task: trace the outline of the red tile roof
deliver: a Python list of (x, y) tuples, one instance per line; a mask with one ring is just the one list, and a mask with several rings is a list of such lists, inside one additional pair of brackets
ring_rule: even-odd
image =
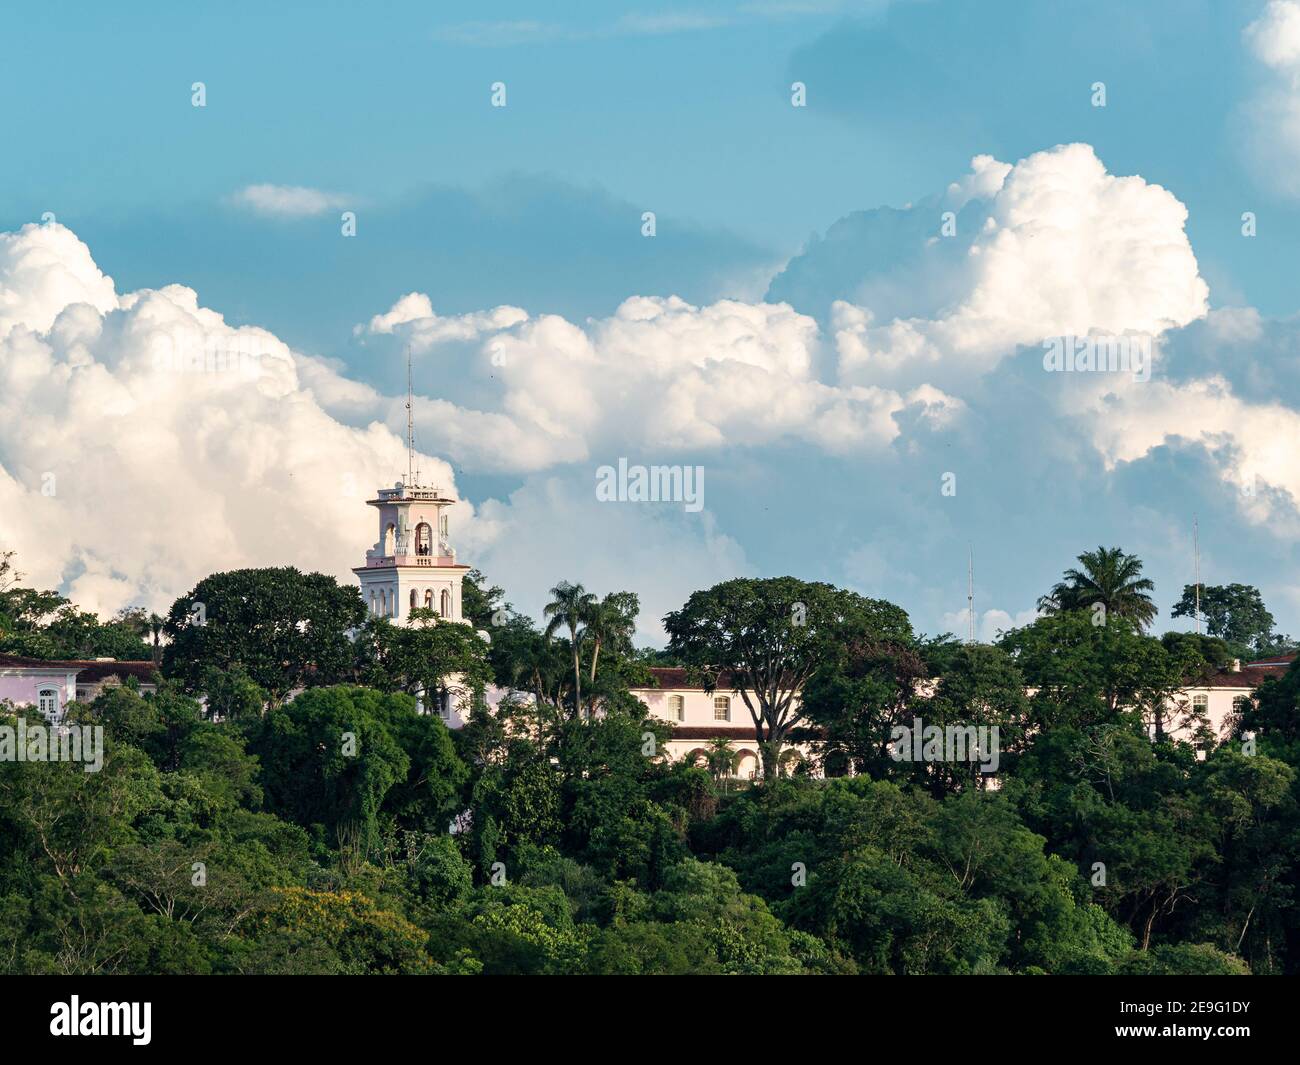
[(1190, 688), (1233, 688), (1252, 689), (1260, 683), (1268, 676), (1275, 675), (1273, 670), (1256, 669), (1248, 673), (1241, 671), (1222, 671), (1186, 685)]
[[(650, 667), (649, 671), (656, 682), (657, 687), (663, 689), (703, 690), (704, 686), (699, 683), (691, 683), (687, 678), (687, 669), (680, 667)], [(721, 673), (718, 679), (718, 689), (724, 691), (733, 690), (731, 676), (727, 673)]]
[(1190, 687), (1238, 688), (1253, 689), (1269, 677), (1280, 677), (1286, 674), (1296, 655), (1291, 654), (1246, 663), (1240, 670), (1223, 670)]
[(150, 682), (158, 668), (152, 661), (124, 660), (99, 661), (93, 660), (44, 660), (0, 653), (0, 669), (47, 669), (75, 672), (81, 682), (98, 682), (115, 675), (124, 678), (133, 676), (144, 682)]

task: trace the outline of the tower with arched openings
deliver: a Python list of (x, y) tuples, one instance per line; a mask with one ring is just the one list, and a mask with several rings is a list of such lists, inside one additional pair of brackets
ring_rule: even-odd
[(365, 565), (353, 569), (360, 582), (363, 599), (372, 616), (386, 616), (395, 623), (404, 623), (416, 607), (432, 609), (441, 620), (462, 621), (462, 580), (471, 567), (458, 563), (448, 537), (448, 516), (445, 510), (457, 501), (437, 488), (399, 481), (391, 488), (378, 490), (376, 497), (366, 502), (378, 510), (378, 541), (366, 553)]
[(458, 564), (448, 536), (448, 516), (444, 511), (457, 501), (436, 487), (421, 485), (416, 463), (410, 353), (408, 349), (407, 441), (408, 467), (406, 475), (391, 488), (381, 488), (367, 504), (377, 508), (379, 517), (379, 538), (366, 555), (365, 565), (352, 569), (359, 579), (362, 596), (371, 615), (387, 617), (395, 623), (405, 623), (416, 608), (433, 610), (440, 620), (462, 622), (462, 580), (471, 567)]

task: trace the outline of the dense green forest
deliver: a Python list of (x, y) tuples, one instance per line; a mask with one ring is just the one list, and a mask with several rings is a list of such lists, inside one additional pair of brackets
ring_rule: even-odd
[[(441, 625), (422, 613), (403, 628), (367, 615), (357, 589), (291, 569), (244, 570), (208, 576), (161, 619), (130, 612), (104, 623), (51, 594), (23, 588), (7, 555), (0, 578), (0, 654), (155, 657), (163, 677), (156, 694), (118, 686), (68, 710), (68, 722), (103, 725), (107, 750), (99, 773), (74, 763), (0, 761), (0, 971), (11, 973), (202, 973), (1273, 974), (1300, 971), (1300, 919), (1295, 900), (1300, 854), (1300, 669), (1264, 682), (1221, 744), (1187, 711), (1169, 712), (1170, 693), (1230, 661), (1287, 647), (1253, 588), (1200, 589), (1208, 634), (1152, 634), (1151, 590), (1133, 556), (1099, 548), (1044, 596), (1039, 620), (985, 645), (917, 634), (898, 606), (794, 578), (728, 581), (697, 593), (664, 620), (669, 646), (657, 652), (634, 647), (637, 596), (558, 584), (540, 625), (514, 611), (480, 573), (465, 584), (467, 626)], [(717, 742), (702, 766), (668, 762), (661, 750), (671, 730), (628, 693), (658, 664), (682, 665), (706, 684), (723, 672), (772, 680), (756, 707), (765, 728), (762, 779), (732, 780), (733, 751)], [(996, 790), (966, 764), (894, 761), (887, 750), (893, 727), (913, 719), (999, 726), (1002, 750)], [(454, 732), (415, 703), (457, 677), (469, 692), (470, 723)], [(809, 760), (787, 757), (799, 734), (814, 735), (825, 778)], [(493, 714), (481, 699), (488, 684), (516, 693)], [(782, 717), (784, 691), (803, 691), (802, 718)], [(0, 707), (7, 725), (34, 710)]]

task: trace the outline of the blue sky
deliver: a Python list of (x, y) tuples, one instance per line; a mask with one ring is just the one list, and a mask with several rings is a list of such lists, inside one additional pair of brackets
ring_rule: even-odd
[[(1141, 5), (1035, 0), (980, 3), (903, 0), (897, 3), (725, 4), (662, 10), (615, 3), (568, 3), (540, 14), (537, 4), (386, 4), (381, 18), (346, 4), (224, 6), (220, 12), (140, 3), (130, 19), (84, 4), (73, 21), (61, 5), (10, 4), (4, 22), (34, 47), (11, 50), (0, 73), (0, 91), (17, 105), (7, 115), (19, 150), (0, 158), (4, 224), (12, 226), (51, 210), (77, 228), (104, 232), (94, 248), (105, 269), (130, 287), (177, 278), (244, 301), (238, 312), (326, 349), (342, 340), (312, 333), (310, 303), (268, 295), (264, 305), (231, 286), (231, 263), (210, 263), (195, 238), (220, 236), (227, 224), (219, 205), (236, 189), (258, 181), (339, 190), (381, 216), (427, 197), (486, 199), (508, 210), (511, 194), (492, 191), (502, 181), (554, 195), (657, 211), (667, 232), (679, 226), (716, 237), (724, 265), (741, 246), (763, 265), (792, 255), (806, 238), (853, 210), (911, 201), (940, 188), (980, 152), (1012, 160), (1057, 143), (1086, 140), (1115, 173), (1136, 173), (1173, 189), (1190, 210), (1188, 232), (1214, 288), (1273, 314), (1294, 310), (1286, 252), (1300, 234), (1296, 211), (1253, 183), (1234, 145), (1237, 114), (1252, 82), (1239, 34), (1261, 4), (1163, 0)], [(509, 279), (510, 293), (477, 272), (446, 309), (556, 298), (523, 279)], [(574, 305), (593, 313), (610, 309), (592, 258), (563, 267)], [(1238, 215), (1249, 208), (1268, 217), (1261, 238), (1248, 248), (1238, 239)], [(788, 107), (789, 83), (798, 78), (811, 86), (806, 112)], [(523, 253), (545, 225), (520, 219), (513, 246)], [(507, 109), (488, 109), (488, 86), (500, 79), (510, 88)], [(202, 113), (189, 106), (189, 84), (206, 81), (211, 101)], [(1107, 81), (1109, 106), (1087, 107), (1089, 83)], [(583, 234), (613, 257), (617, 233)], [(418, 283), (419, 260), (399, 263), (402, 283)]]
[[(419, 443), (452, 465), (461, 494), (518, 536), (482, 537), (483, 563), (521, 606), (535, 610), (547, 583), (568, 576), (639, 590), (658, 614), (710, 577), (794, 572), (896, 599), (931, 633), (964, 607), (966, 544), (976, 546), (978, 607), (1020, 617), (1080, 550), (1115, 542), (1146, 557), (1166, 611), (1190, 573), (1190, 520), (1200, 514), (1208, 580), (1259, 583), (1284, 629), (1300, 630), (1293, 501), (1258, 442), (1179, 438), (1166, 428), (1174, 410), (1216, 373), (1244, 405), (1222, 413), (1227, 425), (1296, 407), (1291, 337), (1300, 211), (1260, 117), (1285, 87), (1286, 68), (1259, 61), (1242, 32), (1265, 12), (1264, 3), (887, 0), (774, 2), (654, 6), (612, 3), (429, 5), (132, 5), (129, 16), (90, 5), (10, 4), (2, 15), (7, 150), (0, 154), (0, 231), (15, 231), (49, 211), (82, 240), (120, 293), (184, 284), (233, 325), (259, 325), (346, 378), (391, 396), (401, 389), (403, 323), (389, 336), (353, 331), (409, 292), (425, 293), (444, 318), (509, 305), (576, 324), (608, 319), (629, 296), (680, 297), (692, 305), (784, 298), (821, 328), (814, 376), (833, 387), (936, 388), (961, 401), (965, 414), (945, 427), (910, 431), (916, 409), (894, 412), (902, 434), (880, 447), (829, 446), (810, 429), (647, 449), (648, 436), (593, 429), (579, 458), (562, 451), (517, 466), (442, 438), (442, 422), (426, 412)], [(1089, 144), (1109, 175), (1137, 175), (1187, 207), (1185, 231), (1212, 309), (1253, 308), (1266, 324), (1238, 347), (1221, 342), (1230, 331), (1179, 319), (1166, 379), (1184, 389), (1159, 398), (1165, 431), (1109, 450), (1077, 403), (1069, 418), (1043, 407), (1052, 390), (1025, 335), (976, 373), (962, 353), (919, 374), (836, 375), (832, 300), (863, 300), (876, 315), (941, 319), (950, 309), (935, 293), (952, 266), (913, 267), (945, 190), (985, 154), (1009, 164), (1074, 141)], [(570, 503), (587, 505), (593, 465), (619, 455), (706, 465), (707, 518), (653, 515), (609, 532), (647, 542), (647, 557), (562, 534)], [(480, 339), (417, 359), (416, 391), (464, 410), (497, 412), (493, 380), (470, 368)], [(330, 209), (294, 216), (250, 209), (240, 191), (259, 184), (320, 190)], [(1251, 511), (1223, 485), (1232, 462), (1259, 470), (1271, 511)], [(1141, 400), (1122, 400), (1126, 441), (1140, 438)], [(942, 472), (958, 467), (963, 488), (951, 499), (932, 490)], [(361, 428), (372, 415), (320, 400), (334, 417)], [(340, 239), (338, 213), (356, 210), (358, 238)], [(508, 107), (489, 106), (491, 83), (507, 84)], [(808, 107), (790, 107), (790, 84), (806, 83)], [(1258, 236), (1242, 238), (1242, 212), (1256, 212)], [(654, 241), (639, 232), (645, 210), (658, 215)], [(193, 81), (207, 85), (207, 107), (190, 106)], [(1090, 106), (1090, 85), (1105, 82), (1107, 106)], [(521, 531), (559, 524), (554, 540)], [(130, 584), (129, 560), (109, 567)]]

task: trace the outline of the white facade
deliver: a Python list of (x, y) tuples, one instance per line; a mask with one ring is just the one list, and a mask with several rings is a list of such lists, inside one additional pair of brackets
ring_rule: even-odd
[[(1237, 713), (1237, 700), (1250, 695), (1263, 680), (1269, 676), (1280, 677), (1286, 673), (1297, 655), (1290, 653), (1243, 664), (1234, 660), (1231, 667), (1209, 677), (1201, 684), (1182, 689), (1172, 701), (1171, 712), (1180, 723), (1187, 710), (1199, 710), (1203, 712), (1216, 741), (1221, 742), (1229, 738)], [(1171, 728), (1166, 724), (1166, 731), (1173, 738), (1191, 741), (1193, 737), (1188, 729), (1182, 726)]]
[[(646, 704), (651, 716), (674, 725), (674, 734), (665, 744), (666, 753), (672, 760), (689, 759), (697, 762), (706, 755), (711, 741), (720, 738), (729, 739), (738, 755), (737, 766), (731, 775), (743, 779), (751, 779), (761, 774), (761, 760), (752, 717), (741, 693), (736, 690), (718, 689), (711, 693), (686, 681), (685, 671), (679, 668), (655, 668), (651, 670), (659, 687), (631, 689), (630, 693)], [(816, 762), (806, 744), (788, 743), (785, 749), (816, 766)]]

